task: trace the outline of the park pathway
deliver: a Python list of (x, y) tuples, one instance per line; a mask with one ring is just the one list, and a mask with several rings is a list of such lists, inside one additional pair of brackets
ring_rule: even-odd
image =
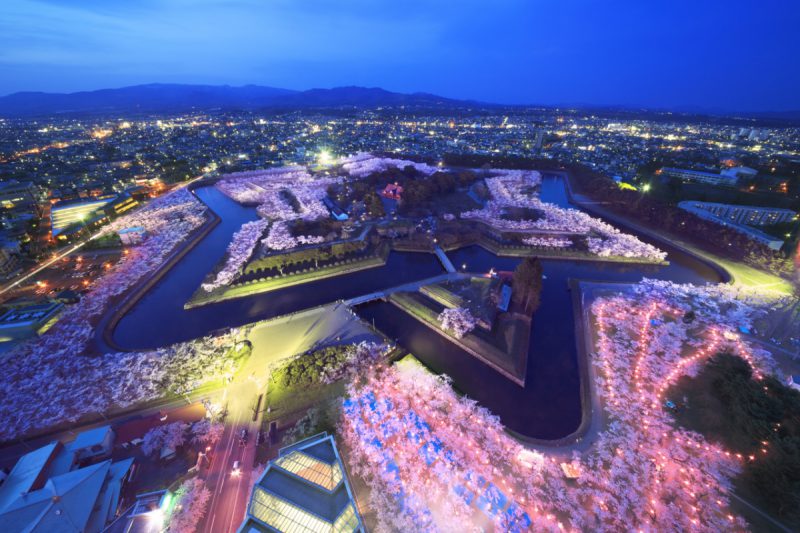
[(444, 251), (436, 244), (434, 251), (437, 256), (441, 262), (443, 266), (448, 273), (452, 273), (456, 272), (456, 269)]
[(468, 278), (467, 274), (454, 271), (428, 278), (400, 285), (386, 289), (358, 296), (344, 301), (345, 305), (350, 306), (356, 306), (371, 301), (382, 299), (395, 292), (409, 292), (418, 290), (422, 286), (440, 282)]

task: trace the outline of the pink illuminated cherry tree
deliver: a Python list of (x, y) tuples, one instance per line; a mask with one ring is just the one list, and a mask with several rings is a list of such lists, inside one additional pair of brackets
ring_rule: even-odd
[(207, 511), (208, 503), (211, 497), (211, 493), (205, 485), (205, 480), (195, 477), (184, 482), (176, 492), (176, 507), (172, 514), (169, 518), (167, 530), (171, 533), (192, 533), (196, 532), (200, 521)]
[[(769, 304), (766, 298), (716, 286), (689, 286), (646, 280), (629, 292), (596, 299), (591, 307), (596, 348), (591, 359), (596, 372), (595, 384), (607, 421), (585, 449), (532, 449), (509, 435), (495, 415), (454, 391), (447, 378), (435, 376), (418, 365), (375, 366), (349, 385), (339, 429), (352, 471), (370, 484), (370, 508), (376, 512), (379, 527), (388, 530), (466, 530), (489, 527), (509, 531), (722, 531), (746, 529), (746, 523), (729, 509), (728, 491), (743, 462), (760, 458), (739, 456), (705, 440), (701, 435), (676, 426), (664, 403), (671, 387), (681, 376), (690, 375), (720, 350), (737, 354), (753, 367), (756, 380), (775, 368), (768, 353), (749, 344), (736, 333), (735, 326), (760, 315)], [(682, 320), (688, 310), (696, 310), (696, 320)], [(771, 453), (765, 446), (760, 455)]]
[(477, 322), (475, 318), (468, 309), (459, 307), (445, 309), (437, 316), (443, 330), (451, 332), (457, 338), (461, 338), (475, 328)]

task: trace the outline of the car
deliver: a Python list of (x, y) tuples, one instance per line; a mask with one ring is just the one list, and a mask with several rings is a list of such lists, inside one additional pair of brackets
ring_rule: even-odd
[(232, 470), (231, 474), (234, 476), (239, 476), (241, 472), (240, 467), (240, 462), (241, 461), (238, 460), (234, 461)]

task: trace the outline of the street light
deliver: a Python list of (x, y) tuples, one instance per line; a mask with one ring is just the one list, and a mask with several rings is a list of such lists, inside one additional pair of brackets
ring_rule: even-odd
[(330, 165), (333, 161), (333, 157), (330, 152), (330, 151), (326, 149), (322, 149), (319, 153), (317, 159), (319, 164), (324, 166)]
[(164, 520), (164, 511), (160, 508), (154, 510), (149, 513), (148, 520), (153, 526), (155, 530), (160, 530), (163, 524)]
[(87, 231), (88, 231), (88, 229), (86, 223), (87, 214), (88, 213), (85, 212), (78, 214), (78, 218), (82, 224), (83, 229)]

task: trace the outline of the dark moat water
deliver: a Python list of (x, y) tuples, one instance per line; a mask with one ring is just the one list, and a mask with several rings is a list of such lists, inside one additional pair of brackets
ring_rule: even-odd
[[(555, 439), (568, 435), (579, 426), (581, 414), (578, 368), (571, 295), (568, 286), (568, 279), (629, 282), (649, 277), (692, 283), (717, 282), (719, 277), (713, 269), (678, 250), (668, 248), (670, 266), (648, 266), (562, 260), (543, 260), (545, 279), (540, 308), (533, 321), (525, 388), (518, 386), (390, 304), (381, 302), (367, 304), (357, 309), (360, 315), (412, 352), (434, 371), (446, 373), (452, 377), (457, 388), (494, 412), (512, 430), (534, 438)], [(392, 252), (385, 266), (271, 292), (186, 310), (183, 305), (223, 255), (232, 235), (243, 223), (256, 218), (255, 211), (238, 205), (211, 186), (197, 189), (197, 195), (221, 217), (221, 223), (174, 267), (119, 322), (113, 334), (114, 340), (127, 349), (152, 348), (201, 336), (222, 328), (240, 325), (363, 294), (436, 275), (444, 271), (433, 254)], [(520, 259), (498, 257), (476, 245), (447, 254), (458, 268), (465, 264), (468, 271), (513, 270)], [(560, 177), (545, 177), (542, 186), (542, 199), (566, 207), (570, 206)]]

